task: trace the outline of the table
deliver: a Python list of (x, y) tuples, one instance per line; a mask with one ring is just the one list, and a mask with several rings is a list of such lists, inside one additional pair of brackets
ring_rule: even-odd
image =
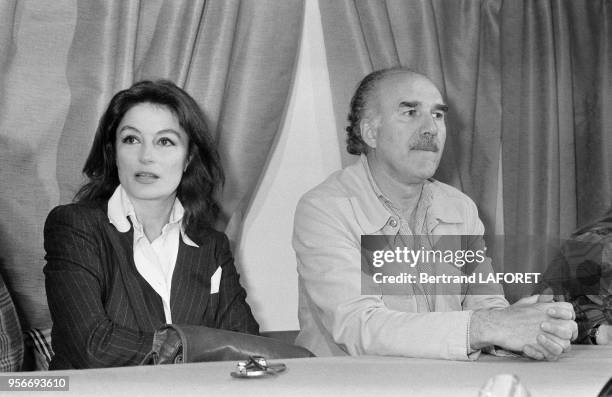
[[(483, 355), (477, 362), (464, 362), (424, 359), (367, 356), (361, 357), (329, 357), (280, 360), (287, 364), (288, 369), (285, 373), (260, 379), (237, 379), (230, 377), (229, 373), (234, 370), (235, 362), (223, 362), (170, 365), (151, 367), (132, 367), (85, 370), (53, 371), (48, 375), (66, 375), (70, 377), (69, 382), (70, 392), (57, 395), (101, 396), (106, 395), (143, 396), (264, 396), (372, 396), (376, 397), (399, 396), (467, 396), (476, 397), (481, 386), (492, 376), (503, 373), (516, 374), (534, 397), (541, 396), (596, 396), (612, 374), (612, 346), (573, 346), (572, 350), (556, 362), (538, 362), (521, 358), (508, 358)], [(41, 396), (40, 392), (19, 392), (19, 396), (30, 395)], [(46, 374), (25, 372), (20, 375)]]

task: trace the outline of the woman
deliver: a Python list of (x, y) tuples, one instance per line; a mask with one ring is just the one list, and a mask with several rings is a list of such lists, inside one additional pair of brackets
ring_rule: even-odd
[(223, 173), (201, 109), (188, 94), (169, 81), (142, 81), (115, 95), (101, 119), (83, 172), (90, 180), (76, 194), (75, 203), (56, 207), (48, 216), (44, 231), (46, 290), (53, 323), (52, 342), (55, 354), (50, 369), (105, 367), (139, 364), (151, 349), (156, 330), (166, 323), (199, 325), (255, 334), (259, 328), (245, 299), (246, 293), (240, 285), (226, 236), (210, 227), (219, 209), (213, 195), (223, 182)]

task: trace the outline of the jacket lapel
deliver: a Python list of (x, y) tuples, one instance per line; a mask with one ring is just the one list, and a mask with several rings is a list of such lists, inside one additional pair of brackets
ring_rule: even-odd
[(179, 237), (179, 248), (173, 275), (172, 279), (171, 296), (170, 302), (173, 322), (177, 324), (202, 324), (210, 293), (210, 279), (215, 269), (211, 269), (210, 263), (214, 263), (214, 259), (211, 251), (211, 246), (206, 240), (198, 247), (193, 247), (184, 243), (182, 238)]
[[(158, 328), (160, 320), (158, 315), (148, 308), (153, 304), (162, 307), (161, 299), (159, 296), (142, 277), (136, 268), (133, 257), (133, 228), (125, 233), (119, 233), (111, 223), (106, 226), (110, 229), (108, 234), (115, 254), (118, 260), (117, 267), (121, 274), (121, 278), (125, 286), (125, 291), (138, 325), (143, 330), (150, 330)], [(149, 300), (145, 295), (143, 289), (148, 289)], [(156, 302), (151, 302), (151, 297), (157, 298)], [(162, 324), (166, 321), (162, 320)], [(161, 310), (163, 314), (163, 307)]]

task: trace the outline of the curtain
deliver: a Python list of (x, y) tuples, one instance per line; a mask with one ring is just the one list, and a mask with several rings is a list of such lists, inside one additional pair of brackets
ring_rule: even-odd
[(0, 97), (0, 268), (13, 294), (24, 328), (50, 326), (44, 291), (42, 229), (48, 211), (57, 204), (69, 202), (83, 181), (81, 170), (93, 138), (98, 119), (113, 94), (139, 80), (163, 78), (172, 80), (187, 90), (203, 108), (218, 144), (227, 183), (220, 197), (223, 212), (218, 227), (223, 228), (232, 214), (248, 203), (259, 178), (282, 120), (292, 83), (303, 12), (303, 1), (247, 0), (185, 0), (67, 1), (42, 2), (26, 0), (0, 3), (0, 65), (2, 73)]
[[(371, 70), (399, 65), (409, 67), (427, 75), (436, 83), (450, 104), (445, 152), (436, 177), (461, 189), (476, 202), (489, 235), (499, 228), (504, 230), (505, 237), (488, 240), (498, 268), (507, 271), (542, 272), (550, 261), (555, 242), (566, 237), (578, 226), (603, 213), (610, 204), (612, 165), (610, 161), (612, 117), (606, 110), (612, 109), (612, 3), (608, 0), (422, 0), (398, 1), (339, 0), (334, 2), (320, 1), (340, 142), (344, 148), (346, 118), (350, 98), (359, 80)], [(500, 153), (502, 167), (503, 225), (496, 225)], [(353, 160), (344, 152), (344, 164)], [(511, 291), (516, 297), (526, 291)]]
[(502, 72), (503, 116), (502, 130), (503, 148), (504, 224), (507, 248), (511, 248), (512, 241), (518, 242), (522, 249), (507, 249), (504, 258), (510, 268), (523, 268), (529, 271), (541, 271), (551, 260), (555, 250), (540, 251), (543, 245), (554, 248), (559, 238), (566, 238), (578, 226), (583, 225), (601, 215), (609, 208), (612, 183), (612, 142), (610, 133), (612, 129), (612, 51), (612, 2), (605, 0), (559, 1), (530, 0), (522, 2), (505, 1), (502, 11)]

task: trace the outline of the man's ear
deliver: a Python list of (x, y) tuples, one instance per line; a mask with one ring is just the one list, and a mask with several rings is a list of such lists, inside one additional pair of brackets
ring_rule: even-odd
[(360, 127), (361, 135), (363, 140), (368, 146), (372, 148), (376, 148), (377, 139), (378, 131), (378, 124), (375, 119), (368, 118), (364, 118), (364, 119), (360, 121)]

